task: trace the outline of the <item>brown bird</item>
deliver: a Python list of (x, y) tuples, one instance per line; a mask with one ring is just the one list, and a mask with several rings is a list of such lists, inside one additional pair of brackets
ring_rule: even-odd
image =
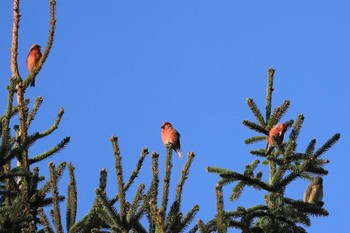
[(161, 137), (164, 144), (166, 146), (169, 144), (171, 144), (171, 148), (177, 153), (179, 158), (183, 157), (180, 149), (180, 135), (177, 131), (172, 125), (172, 124), (168, 122), (164, 122), (161, 126)]
[(273, 142), (273, 137), (275, 137), (275, 141), (276, 139), (278, 144), (279, 142), (279, 144), (283, 142), (284, 135), (287, 129), (286, 125), (283, 123), (276, 125), (270, 129), (268, 137), (267, 141), (268, 141), (266, 152), (266, 155), (269, 155), (272, 151), (274, 147)]
[(318, 176), (314, 178), (307, 188), (304, 194), (303, 200), (304, 202), (313, 203), (322, 203), (323, 193), (323, 179), (320, 177)]
[[(26, 60), (26, 64), (29, 72), (30, 74), (37, 65), (42, 55), (41, 50), (40, 51), (41, 47), (37, 44), (35, 44), (31, 47)], [(35, 86), (35, 78), (34, 78), (31, 83), (30, 86)]]

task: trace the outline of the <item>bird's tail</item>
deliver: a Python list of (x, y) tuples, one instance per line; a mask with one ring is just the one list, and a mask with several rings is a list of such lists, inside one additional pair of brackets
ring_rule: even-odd
[(266, 155), (270, 155), (274, 148), (274, 146), (272, 146), (268, 144), (267, 143), (266, 150)]
[(176, 153), (177, 153), (179, 158), (182, 158), (182, 154), (180, 149), (175, 149)]

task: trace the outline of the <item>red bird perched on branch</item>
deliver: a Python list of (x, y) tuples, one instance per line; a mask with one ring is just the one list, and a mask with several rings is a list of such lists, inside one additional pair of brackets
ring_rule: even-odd
[(177, 131), (172, 125), (172, 124), (168, 122), (164, 122), (161, 126), (161, 137), (164, 144), (166, 146), (169, 144), (171, 144), (171, 148), (177, 153), (179, 158), (183, 157), (180, 149), (180, 135)]
[[(42, 48), (37, 44), (35, 44), (31, 47), (26, 60), (26, 63), (29, 73), (31, 73), (38, 63), (42, 55), (40, 49)], [(30, 86), (35, 86), (35, 78), (34, 78), (31, 83)]]
[(275, 139), (279, 144), (283, 142), (284, 134), (286, 132), (287, 128), (285, 124), (283, 123), (273, 126), (269, 132), (268, 138), (267, 142), (268, 141), (266, 152), (266, 155), (269, 155), (272, 151), (274, 147), (273, 143), (273, 139), (271, 138), (275, 137)]

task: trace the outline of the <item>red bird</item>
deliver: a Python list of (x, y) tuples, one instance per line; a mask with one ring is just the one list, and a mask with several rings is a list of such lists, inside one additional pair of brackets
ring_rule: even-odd
[(164, 144), (166, 146), (169, 144), (171, 144), (171, 148), (177, 153), (179, 158), (183, 157), (180, 149), (180, 135), (177, 131), (172, 125), (172, 124), (168, 122), (164, 122), (161, 126), (162, 131), (161, 132), (161, 137)]
[(268, 142), (266, 151), (266, 155), (269, 155), (272, 151), (274, 147), (273, 143), (273, 139), (271, 138), (275, 137), (275, 141), (276, 139), (278, 144), (279, 142), (279, 144), (283, 142), (284, 134), (286, 132), (287, 128), (285, 124), (283, 123), (276, 125), (269, 131), (268, 139), (267, 140)]
[[(31, 73), (38, 63), (42, 55), (41, 50), (40, 52), (41, 47), (39, 45), (35, 44), (31, 47), (26, 60), (26, 63), (29, 73)], [(35, 85), (35, 79), (33, 79), (30, 85), (34, 87)]]

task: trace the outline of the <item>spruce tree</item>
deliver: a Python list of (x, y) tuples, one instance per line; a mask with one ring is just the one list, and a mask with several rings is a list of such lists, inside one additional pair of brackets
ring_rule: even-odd
[[(290, 106), (290, 101), (286, 100), (278, 107), (272, 110), (273, 84), (275, 71), (271, 67), (268, 71), (268, 79), (265, 112), (265, 118), (253, 99), (247, 99), (247, 103), (257, 122), (244, 120), (243, 125), (258, 134), (245, 140), (246, 145), (268, 140), (270, 130), (282, 121), (289, 131), (289, 137), (284, 137), (285, 141), (279, 139), (277, 135), (272, 137), (273, 149), (263, 148), (256, 150), (251, 150), (250, 154), (258, 158), (246, 166), (243, 174), (229, 169), (216, 167), (208, 167), (207, 172), (219, 174), (220, 179), (216, 185), (217, 213), (214, 219), (205, 224), (199, 219), (198, 224), (199, 232), (226, 232), (231, 228), (239, 229), (243, 232), (306, 232), (305, 228), (311, 225), (310, 216), (328, 216), (328, 211), (322, 207), (323, 202), (307, 203), (302, 200), (289, 198), (285, 193), (287, 186), (300, 179), (312, 180), (315, 176), (324, 176), (328, 174), (325, 165), (330, 161), (321, 156), (339, 140), (340, 134), (336, 134), (316, 150), (316, 139), (312, 139), (304, 151), (298, 151), (297, 142), (304, 119), (303, 115), (299, 114), (295, 120), (281, 121)], [(239, 206), (236, 210), (228, 210), (224, 209), (223, 187), (235, 183), (230, 197), (230, 201), (237, 201), (240, 196), (245, 194), (243, 189), (247, 186), (252, 187), (264, 196), (265, 203), (250, 207)], [(260, 163), (267, 166), (269, 171), (267, 175), (258, 170)], [(300, 190), (300, 196), (302, 197), (304, 190)]]
[[(115, 160), (115, 175), (117, 182), (116, 193), (110, 194), (106, 192), (108, 170), (102, 169), (100, 173), (99, 184), (95, 192), (96, 196), (91, 208), (82, 219), (77, 220), (78, 197), (74, 169), (71, 163), (63, 162), (58, 165), (49, 162), (49, 177), (45, 177), (40, 174), (39, 163), (61, 151), (70, 141), (70, 137), (65, 137), (56, 145), (37, 155), (32, 154), (31, 146), (56, 131), (64, 114), (63, 108), (59, 109), (57, 117), (51, 126), (41, 132), (29, 133), (31, 124), (36, 118), (44, 99), (40, 96), (35, 99), (33, 105), (25, 96), (31, 90), (30, 84), (36, 79), (40, 84), (40, 72), (50, 53), (54, 40), (56, 21), (56, 0), (49, 0), (50, 26), (47, 42), (42, 56), (36, 66), (25, 79), (21, 77), (17, 62), (20, 9), (19, 0), (14, 0), (13, 9), (13, 22), (11, 52), (11, 75), (7, 89), (8, 93), (7, 105), (0, 122), (0, 232), (143, 232), (158, 233), (197, 232), (226, 232), (232, 228), (245, 232), (306, 232), (305, 227), (311, 226), (310, 216), (327, 216), (328, 212), (323, 207), (323, 202), (318, 200), (314, 203), (310, 203), (288, 197), (285, 192), (287, 186), (300, 179), (311, 180), (315, 177), (328, 175), (325, 165), (330, 161), (321, 156), (340, 139), (340, 134), (336, 134), (316, 150), (316, 139), (312, 139), (304, 151), (298, 150), (297, 143), (304, 119), (302, 114), (298, 115), (295, 120), (282, 120), (290, 105), (290, 101), (286, 100), (278, 107), (272, 109), (274, 70), (269, 68), (265, 112), (265, 118), (253, 99), (247, 99), (247, 103), (257, 122), (244, 120), (243, 125), (258, 134), (246, 139), (245, 143), (250, 145), (269, 139), (269, 147), (251, 150), (250, 154), (258, 158), (246, 166), (243, 174), (226, 168), (207, 167), (207, 172), (219, 174), (220, 179), (215, 187), (217, 207), (215, 217), (206, 223), (200, 220), (193, 227), (189, 227), (199, 210), (199, 206), (195, 204), (187, 213), (182, 210), (184, 184), (189, 175), (190, 168), (195, 156), (193, 152), (188, 153), (181, 174), (175, 189), (175, 197), (170, 196), (172, 176), (172, 152), (171, 145), (166, 146), (165, 164), (163, 168), (159, 166), (159, 155), (155, 151), (151, 155), (152, 178), (150, 184), (137, 183), (137, 177), (141, 175), (141, 169), (149, 153), (147, 148), (142, 149), (140, 157), (130, 175), (124, 174), (122, 159), (117, 137), (113, 136), (110, 139)], [(224, 203), (224, 187), (234, 183), (230, 201), (238, 201), (246, 186), (252, 187), (264, 196), (264, 203), (250, 207), (239, 206), (236, 210), (226, 210)], [(67, 167), (70, 179), (65, 196), (61, 195), (58, 188), (58, 183)], [(280, 134), (270, 134), (275, 126), (284, 123), (283, 133), (287, 131), (283, 139)], [(132, 184), (136, 187), (132, 200), (128, 200), (127, 196), (131, 191)], [(268, 175), (259, 170), (260, 164), (267, 166)], [(66, 201), (66, 211), (62, 210), (60, 205), (61, 201)], [(164, 177), (160, 177), (160, 169), (164, 169)]]
[[(148, 187), (144, 183), (139, 183), (133, 199), (128, 202), (126, 195), (138, 176), (148, 153), (147, 148), (143, 149), (135, 168), (126, 181), (122, 166), (122, 157), (120, 153), (117, 137), (112, 136), (110, 140), (112, 144), (115, 160), (115, 172), (118, 186), (117, 193), (110, 198), (106, 192), (107, 182), (107, 170), (102, 169), (100, 175), (100, 184), (96, 191), (96, 198), (89, 212), (80, 220), (76, 220), (78, 204), (76, 183), (73, 164), (68, 163), (68, 168), (70, 179), (66, 196), (59, 195), (58, 182), (62, 176), (67, 166), (67, 162), (63, 162), (57, 166), (50, 161), (49, 165), (50, 177), (45, 177), (39, 174), (39, 168), (36, 164), (58, 153), (68, 144), (70, 138), (66, 137), (55, 146), (37, 155), (31, 155), (31, 146), (40, 139), (48, 136), (57, 130), (64, 113), (63, 108), (59, 109), (58, 116), (52, 125), (42, 132), (29, 133), (30, 126), (43, 102), (43, 97), (37, 97), (32, 108), (29, 106), (30, 100), (25, 98), (25, 94), (30, 91), (30, 85), (35, 78), (40, 83), (40, 71), (46, 61), (54, 41), (56, 21), (56, 0), (49, 0), (50, 12), (50, 27), (47, 43), (41, 58), (27, 77), (23, 79), (18, 70), (17, 62), (20, 9), (19, 0), (14, 0), (13, 7), (14, 18), (13, 23), (11, 57), (11, 65), (12, 75), (8, 88), (8, 101), (5, 113), (1, 118), (0, 134), (1, 138), (0, 157), (0, 232), (185, 232), (199, 210), (198, 205), (194, 205), (186, 214), (181, 211), (182, 193), (195, 153), (189, 153), (176, 188), (175, 196), (171, 205), (168, 204), (170, 199), (169, 194), (172, 169), (172, 151), (169, 145), (166, 149), (165, 176), (162, 183), (159, 179), (158, 153), (152, 153), (152, 180)], [(65, 212), (65, 227), (63, 223), (63, 214), (60, 203), (66, 199), (67, 208)]]
[[(199, 210), (198, 205), (194, 205), (186, 214), (182, 214), (181, 207), (183, 186), (189, 174), (189, 170), (194, 157), (194, 153), (189, 153), (176, 188), (175, 198), (169, 209), (168, 205), (172, 166), (172, 150), (170, 145), (166, 147), (167, 154), (165, 164), (165, 172), (162, 187), (159, 178), (159, 156), (156, 152), (152, 153), (152, 180), (148, 187), (143, 183), (138, 184), (133, 200), (127, 201), (126, 195), (130, 188), (135, 182), (141, 171), (145, 159), (148, 154), (148, 148), (142, 149), (141, 155), (135, 167), (126, 181), (123, 170), (122, 159), (117, 137), (112, 136), (110, 140), (112, 144), (115, 160), (115, 172), (118, 187), (117, 192), (109, 198), (106, 190), (107, 184), (107, 170), (103, 169), (100, 174), (100, 184), (96, 191), (96, 197), (93, 205), (87, 214), (71, 228), (69, 232), (125, 232), (140, 232), (159, 233), (186, 232), (190, 224)], [(195, 231), (196, 227), (193, 227), (190, 232)]]
[[(59, 195), (57, 184), (63, 173), (66, 167), (66, 162), (61, 163), (56, 169), (54, 163), (49, 163), (50, 177), (46, 178), (39, 174), (39, 170), (38, 163), (60, 152), (69, 142), (70, 138), (66, 137), (56, 145), (39, 154), (33, 154), (31, 148), (33, 144), (50, 135), (57, 130), (64, 113), (63, 108), (59, 109), (57, 117), (51, 126), (40, 132), (29, 133), (31, 125), (34, 119), (39, 118), (37, 115), (44, 99), (40, 96), (35, 99), (33, 105), (25, 96), (30, 90), (29, 86), (36, 77), (40, 81), (39, 73), (50, 53), (54, 38), (56, 21), (56, 0), (50, 0), (49, 5), (50, 17), (48, 39), (42, 56), (34, 68), (27, 77), (23, 79), (19, 71), (17, 63), (19, 26), (20, 18), (20, 9), (19, 0), (14, 0), (13, 5), (13, 19), (11, 53), (10, 63), (12, 72), (7, 89), (8, 93), (7, 104), (5, 112), (1, 117), (0, 138), (0, 213), (0, 232), (63, 232), (59, 203), (63, 201), (64, 197)], [(74, 175), (73, 171), (74, 167), (69, 163), (69, 169), (71, 180), (68, 192), (68, 199), (67, 216), (70, 220), (69, 224), (75, 221), (76, 211), (76, 191)], [(52, 206), (50, 212), (52, 216), (52, 221), (56, 227), (52, 228), (44, 208)], [(40, 230), (40, 226), (45, 228)]]

